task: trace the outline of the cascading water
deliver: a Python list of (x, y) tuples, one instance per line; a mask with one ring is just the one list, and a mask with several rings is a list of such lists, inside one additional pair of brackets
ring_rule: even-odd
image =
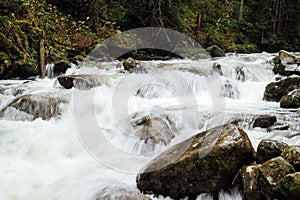
[[(1, 176), (0, 185), (0, 199), (7, 200), (64, 199), (80, 200), (121, 199), (129, 196), (133, 199), (139, 199), (143, 198), (136, 188), (135, 178), (137, 171), (125, 171), (115, 166), (120, 166), (129, 169), (139, 169), (161, 151), (199, 132), (239, 118), (238, 123), (248, 134), (255, 149), (262, 138), (270, 138), (279, 140), (292, 145), (300, 145), (299, 110), (281, 110), (278, 103), (262, 101), (263, 93), (266, 85), (275, 79), (270, 61), (274, 55), (265, 53), (245, 55), (235, 54), (230, 54), (222, 58), (194, 61), (188, 60), (154, 61), (140, 62), (147, 70), (147, 74), (129, 74), (119, 68), (120, 62), (97, 63), (93, 62), (83, 62), (79, 64), (80, 68), (69, 68), (66, 74), (97, 74), (106, 75), (99, 78), (100, 85), (89, 90), (93, 94), (89, 97), (87, 91), (82, 91), (75, 88), (68, 90), (61, 87), (55, 79), (49, 79), (30, 81), (22, 81), (4, 80), (0, 81), (0, 172)], [(82, 143), (82, 130), (78, 129), (78, 120), (85, 120), (84, 112), (80, 119), (76, 118), (74, 105), (91, 97), (93, 104), (93, 114), (100, 130), (108, 141), (121, 151), (136, 155), (136, 159), (114, 157), (110, 149), (106, 149), (102, 154), (112, 160), (109, 164), (103, 160), (96, 158), (88, 145)], [(277, 116), (279, 122), (289, 125), (289, 130), (273, 130), (269, 132), (265, 129), (252, 127), (252, 119), (255, 114), (271, 114)], [(239, 189), (235, 188), (231, 191), (219, 191), (219, 199), (243, 199)], [(126, 77), (133, 81), (136, 79), (144, 81), (132, 86), (128, 99), (123, 99), (118, 96), (122, 92), (126, 93), (126, 86), (122, 85)], [(211, 194), (200, 194), (197, 199), (213, 199)], [(212, 70), (215, 63), (220, 64), (222, 73)], [(174, 85), (172, 77), (180, 78), (184, 81)], [(97, 140), (94, 144), (99, 147), (103, 146), (105, 141)], [(183, 113), (189, 109), (194, 110), (194, 115), (190, 116)], [(21, 104), (19, 99), (25, 96), (31, 99)], [(45, 107), (43, 100), (51, 103), (50, 107)], [(85, 104), (79, 104), (81, 110), (87, 109)], [(168, 198), (148, 196), (153, 199), (170, 199)], [(120, 111), (126, 105), (126, 115)], [(40, 116), (36, 113), (45, 113), (48, 117)], [(24, 103), (31, 111), (22, 108)], [(90, 131), (88, 125), (83, 130)], [(152, 140), (147, 140), (150, 134)], [(48, 72), (51, 74), (51, 65)]]

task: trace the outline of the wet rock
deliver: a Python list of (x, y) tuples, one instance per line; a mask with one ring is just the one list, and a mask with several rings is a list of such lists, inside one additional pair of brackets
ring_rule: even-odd
[(107, 81), (108, 77), (103, 75), (91, 74), (79, 74), (77, 75), (62, 75), (57, 78), (60, 85), (67, 89), (71, 89), (73, 87), (82, 90), (87, 90), (101, 85), (105, 82)]
[(164, 114), (155, 114), (141, 115), (141, 113), (136, 113), (132, 117), (131, 124), (131, 128), (127, 131), (132, 135), (139, 138), (144, 143), (138, 143), (137, 145), (140, 152), (145, 153), (153, 152), (153, 151), (161, 146), (164, 146), (170, 143), (177, 133), (177, 130), (174, 123), (170, 120), (168, 116)]
[(220, 94), (221, 96), (230, 98), (234, 99), (238, 99), (240, 95), (240, 94), (237, 88), (233, 86), (231, 82), (228, 80), (226, 80), (223, 84), (221, 88)]
[(285, 124), (281, 124), (276, 122), (277, 123), (272, 124), (274, 125), (268, 127), (267, 130), (269, 132), (276, 130), (288, 130), (290, 128), (289, 125)]
[(287, 200), (299, 200), (300, 198), (300, 172), (296, 172), (296, 173), (289, 174), (287, 175), (280, 181), (279, 186), (280, 194)]
[(42, 94), (36, 95), (32, 94), (28, 94), (16, 98), (3, 109), (0, 113), (2, 117), (11, 119), (12, 120), (32, 120), (37, 118), (41, 118), (47, 120), (53, 117), (59, 116), (62, 112), (62, 105), (68, 103), (67, 97), (58, 96), (55, 94)]
[(296, 75), (300, 75), (300, 66), (299, 68), (300, 63), (300, 59), (299, 55), (295, 55), (286, 51), (281, 50), (279, 53), (280, 54), (272, 59), (272, 60), (274, 64), (273, 72), (276, 74), (279, 74), (285, 76), (290, 76), (295, 74)]
[(197, 60), (206, 59), (210, 58), (210, 56), (204, 53), (200, 54), (193, 55), (190, 59), (193, 60)]
[(223, 57), (225, 56), (225, 52), (218, 46), (217, 45), (213, 45), (211, 46), (206, 49), (210, 54), (212, 57)]
[(145, 166), (137, 176), (137, 185), (140, 190), (146, 193), (150, 193), (159, 194), (165, 196), (169, 196), (176, 199), (188, 196), (193, 197), (201, 193), (213, 192), (231, 184), (235, 176), (241, 167), (254, 161), (255, 153), (247, 134), (236, 126), (231, 124), (217, 127), (198, 134), (180, 143), (173, 146), (162, 153)]
[(131, 73), (146, 73), (147, 71), (145, 67), (144, 69), (144, 67), (140, 65), (141, 64), (132, 58), (127, 58), (127, 59), (122, 62), (124, 63), (122, 63), (125, 70)]
[(288, 145), (285, 143), (274, 140), (264, 139), (259, 144), (257, 150), (257, 162), (259, 163), (263, 163), (269, 160), (270, 159), (280, 156), (283, 151)]
[(277, 198), (281, 195), (280, 194), (278, 187), (279, 182), (288, 174), (296, 172), (295, 171), (294, 167), (287, 161), (284, 158), (280, 157), (276, 157), (262, 164), (262, 166), (258, 169), (260, 169), (261, 177), (260, 175), (261, 192), (266, 199), (272, 199)]
[(259, 115), (261, 116), (256, 116), (254, 119), (253, 127), (255, 127), (268, 128), (268, 127), (273, 125), (276, 121), (277, 123), (277, 118), (275, 116), (263, 115)]
[(283, 79), (279, 81), (275, 82), (273, 82), (267, 85), (264, 94), (264, 100), (269, 101), (274, 101), (279, 102), (282, 97), (286, 95), (290, 92), (294, 90), (299, 88), (300, 82), (300, 77), (288, 77), (290, 78)]
[(300, 96), (294, 95), (286, 95), (282, 97), (280, 101), (280, 107), (283, 108), (299, 108), (300, 106)]
[(221, 65), (216, 63), (214, 63), (212, 69), (213, 67), (213, 71), (222, 76), (223, 74), (221, 67)]
[(236, 80), (245, 81), (245, 73), (242, 67), (238, 67), (235, 69), (236, 77), (235, 75)]
[(126, 188), (122, 186), (107, 186), (109, 187), (105, 187), (96, 195), (95, 200), (151, 200), (150, 198), (145, 195), (141, 193), (136, 189), (132, 188)]
[(261, 189), (259, 178), (260, 172), (259, 167), (260, 169), (261, 165), (250, 165), (252, 166), (247, 166), (243, 167), (241, 173), (240, 177), (243, 188), (244, 199), (247, 200), (259, 200), (262, 198), (261, 191), (260, 193)]
[(49, 71), (47, 75), (51, 78), (53, 78), (65, 73), (69, 67), (70, 69), (71, 67), (72, 66), (68, 63), (63, 61), (56, 63), (54, 63), (54, 65), (51, 71), (50, 72)]
[(300, 172), (300, 146), (296, 146), (295, 145), (285, 148), (281, 155), (284, 158), (290, 163), (293, 165), (296, 170), (296, 171)]

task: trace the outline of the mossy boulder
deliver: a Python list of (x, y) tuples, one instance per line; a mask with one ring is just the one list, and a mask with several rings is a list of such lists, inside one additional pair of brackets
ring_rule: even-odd
[(290, 163), (293, 165), (296, 170), (296, 171), (300, 172), (300, 146), (299, 146), (294, 145), (290, 146), (284, 149), (284, 150), (281, 155), (284, 158)]
[(279, 183), (280, 193), (286, 200), (299, 200), (300, 198), (300, 172), (296, 172), (296, 173), (289, 174), (284, 177)]
[(283, 108), (299, 108), (300, 106), (300, 96), (294, 95), (286, 95), (282, 97), (280, 101), (280, 107)]
[(258, 115), (260, 116), (256, 116), (254, 119), (253, 127), (268, 128), (268, 127), (273, 125), (277, 120), (276, 116), (264, 115)]
[(263, 163), (267, 161), (272, 158), (280, 156), (281, 154), (288, 145), (285, 143), (274, 140), (264, 139), (259, 144), (257, 148), (257, 162), (259, 163)]
[(260, 169), (261, 177), (260, 175), (261, 192), (266, 199), (270, 199), (277, 198), (280, 196), (279, 183), (287, 174), (294, 173), (295, 171), (294, 167), (287, 161), (283, 158), (281, 157), (272, 158), (272, 159), (262, 164), (262, 166), (258, 169)]
[(180, 143), (173, 146), (162, 153), (155, 158), (142, 169), (137, 176), (137, 186), (142, 192), (149, 193), (153, 193), (158, 195), (169, 196), (176, 199), (186, 197), (184, 196), (194, 197), (201, 193), (212, 192), (227, 186), (230, 186), (240, 168), (244, 165), (252, 163), (255, 159), (255, 152), (247, 135), (243, 130), (232, 124), (227, 124), (223, 126), (219, 126), (204, 132), (198, 134)]
[(264, 100), (269, 101), (274, 101), (279, 102), (283, 96), (287, 95), (290, 92), (294, 90), (299, 88), (300, 82), (300, 77), (288, 77), (290, 78), (283, 79), (276, 82), (273, 82), (267, 85), (264, 94)]

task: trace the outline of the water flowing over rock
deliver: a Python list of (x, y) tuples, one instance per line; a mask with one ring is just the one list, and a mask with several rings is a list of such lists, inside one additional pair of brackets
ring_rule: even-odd
[(300, 172), (300, 146), (296, 146), (295, 145), (285, 148), (281, 155), (284, 158), (290, 163), (293, 165), (296, 170), (296, 171)]
[(151, 200), (150, 198), (145, 195), (141, 193), (136, 189), (132, 188), (127, 188), (120, 186), (114, 186), (110, 187), (105, 187), (96, 195), (95, 200)]
[(155, 151), (157, 149), (170, 143), (177, 133), (177, 130), (174, 123), (170, 120), (168, 116), (164, 114), (151, 114), (144, 115), (141, 113), (134, 113), (131, 118), (130, 128), (129, 128), (128, 132), (132, 135), (139, 138), (144, 143), (137, 143), (138, 148), (140, 153), (147, 153)]
[(286, 95), (290, 92), (294, 90), (299, 88), (300, 82), (300, 77), (288, 77), (290, 78), (283, 79), (276, 82), (273, 82), (267, 85), (264, 94), (264, 100), (269, 101), (274, 101), (279, 102), (282, 97)]
[(254, 127), (268, 128), (268, 127), (273, 125), (276, 121), (277, 123), (277, 118), (274, 116), (265, 115), (261, 115), (254, 118), (253, 128)]
[(106, 82), (107, 82), (108, 78), (107, 76), (94, 74), (79, 74), (77, 75), (62, 75), (57, 78), (59, 83), (65, 88), (67, 89), (71, 89), (72, 87), (76, 88), (80, 90), (87, 90), (101, 85)]
[(223, 84), (221, 88), (220, 94), (221, 96), (230, 98), (234, 99), (238, 99), (240, 95), (240, 94), (237, 88), (228, 80), (226, 80)]
[(296, 173), (289, 174), (287, 175), (280, 181), (279, 186), (281, 195), (287, 200), (299, 200), (300, 198), (300, 172), (296, 172)]
[(31, 94), (27, 94), (16, 98), (3, 109), (0, 113), (2, 117), (11, 119), (16, 120), (32, 120), (37, 118), (41, 118), (47, 120), (53, 117), (59, 116), (62, 112), (62, 105), (68, 103), (68, 99), (64, 96), (60, 96), (53, 94), (41, 94), (37, 95)]
[(235, 176), (241, 167), (254, 161), (255, 153), (247, 134), (236, 126), (231, 124), (217, 127), (198, 134), (180, 143), (173, 146), (162, 153), (145, 166), (137, 176), (137, 185), (140, 190), (146, 193), (153, 193), (158, 195), (169, 196), (176, 199), (187, 196), (194, 197), (201, 193), (212, 192), (222, 188), (231, 184)]
[(298, 55), (293, 54), (286, 51), (281, 50), (279, 53), (280, 54), (272, 59), (272, 60), (275, 65), (273, 69), (273, 71), (275, 74), (279, 74), (284, 76), (299, 75), (300, 75), (300, 56)]
[(285, 143), (274, 140), (264, 139), (259, 144), (257, 150), (257, 160), (259, 163), (263, 163), (267, 161), (272, 158), (280, 156), (283, 151), (288, 145)]
[(213, 45), (211, 46), (206, 49), (210, 54), (212, 57), (223, 57), (225, 56), (225, 52), (218, 46), (217, 45)]
[(223, 74), (222, 69), (220, 64), (214, 63), (212, 67), (213, 69), (213, 71), (222, 76)]
[(238, 67), (235, 69), (236, 75), (236, 80), (245, 81), (245, 73), (242, 67)]
[(52, 64), (47, 65), (46, 72), (46, 73), (49, 78), (53, 78), (65, 73), (66, 73), (67, 69), (72, 67), (71, 66), (69, 63), (62, 61), (60, 62), (59, 62)]

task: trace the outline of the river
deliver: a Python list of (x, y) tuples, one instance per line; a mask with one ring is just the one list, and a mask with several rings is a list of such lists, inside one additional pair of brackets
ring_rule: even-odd
[[(55, 78), (37, 79), (33, 81), (15, 80), (0, 80), (0, 110), (2, 110), (0, 121), (0, 200), (67, 200), (122, 199), (122, 195), (128, 193), (134, 200), (137, 190), (135, 180), (137, 172), (161, 151), (199, 132), (224, 123), (233, 118), (239, 118), (244, 119), (238, 123), (246, 131), (255, 149), (262, 139), (267, 138), (285, 142), (290, 145), (300, 145), (300, 136), (291, 136), (300, 132), (300, 110), (287, 110), (279, 108), (279, 103), (263, 101), (263, 94), (266, 85), (275, 80), (270, 61), (276, 54), (259, 53), (255, 54), (227, 54), (226, 57), (200, 60), (141, 61), (140, 65), (149, 69), (148, 73), (142, 74), (131, 74), (125, 73), (119, 67), (121, 62), (83, 62), (79, 64), (80, 68), (73, 66), (66, 74), (96, 74), (101, 75), (101, 85), (89, 90), (79, 90), (75, 88), (68, 90), (61, 87)], [(148, 146), (145, 142), (127, 133), (133, 130), (129, 125), (134, 117), (147, 115), (166, 116), (171, 121), (170, 125), (174, 131), (175, 137), (167, 147), (161, 143)], [(44, 119), (7, 107), (15, 98), (29, 93), (36, 98), (51, 97), (54, 105), (63, 98), (64, 102), (58, 105), (59, 111), (56, 117)], [(278, 121), (289, 126), (289, 130), (275, 130), (269, 132), (265, 129), (252, 127), (252, 116), (261, 114), (268, 114), (277, 116)], [(219, 191), (219, 199), (242, 199), (240, 191), (236, 189), (230, 192)], [(221, 65), (222, 77), (211, 70), (215, 62)], [(213, 199), (210, 194), (200, 194), (197, 199)], [(30, 109), (42, 112), (43, 106), (34, 106)], [(237, 74), (236, 68), (241, 68), (244, 74)], [(149, 196), (153, 199), (171, 199), (167, 198)], [(55, 106), (46, 109), (56, 109)]]

